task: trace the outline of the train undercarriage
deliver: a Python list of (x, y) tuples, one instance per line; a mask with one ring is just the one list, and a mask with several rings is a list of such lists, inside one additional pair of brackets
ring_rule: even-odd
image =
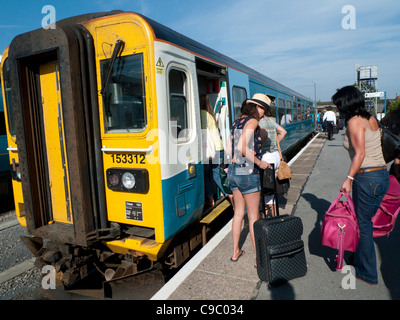
[[(200, 222), (190, 226), (177, 237), (171, 240), (165, 254), (157, 260), (152, 260), (143, 253), (136, 251), (123, 254), (112, 252), (105, 244), (104, 240), (94, 242), (90, 247), (85, 247), (51, 241), (45, 241), (41, 238), (36, 236), (24, 236), (20, 238), (36, 259), (35, 265), (43, 270), (44, 266), (52, 266), (53, 280), (57, 289), (64, 294), (77, 294), (97, 298), (129, 299), (144, 300), (151, 298), (181, 266), (203, 246), (207, 243), (207, 238), (220, 229), (232, 216), (232, 209), (227, 200), (220, 199), (217, 206), (205, 214)], [(115, 226), (107, 236), (119, 237), (123, 236), (125, 232), (118, 234), (119, 229)], [(48, 293), (51, 299), (52, 294), (51, 289)]]

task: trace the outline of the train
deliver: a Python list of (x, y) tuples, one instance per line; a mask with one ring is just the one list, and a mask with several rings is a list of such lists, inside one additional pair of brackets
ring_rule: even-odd
[(16, 36), (3, 54), (1, 73), (5, 109), (7, 138), (16, 215), (21, 225), (26, 227), (28, 235), (22, 239), (41, 265), (52, 265), (56, 271), (57, 285), (67, 288), (94, 272), (99, 272), (107, 281), (144, 272), (160, 265), (177, 269), (206, 241), (208, 224), (218, 215), (230, 208), (230, 203), (216, 187), (214, 208), (205, 209), (203, 155), (199, 96), (206, 93), (213, 104), (221, 138), (226, 149), (231, 124), (240, 114), (242, 102), (256, 93), (264, 93), (274, 97), (276, 102), (271, 108), (273, 115), (288, 131), (281, 145), (283, 154), (288, 152), (314, 132), (316, 110), (313, 101), (276, 81), (206, 46), (138, 13), (122, 11), (111, 11), (80, 15), (56, 22), (55, 28), (39, 29)]
[[(3, 205), (0, 212), (4, 212), (12, 207), (12, 192), (11, 182), (10, 169), (8, 150), (6, 129), (5, 120), (3, 98), (2, 99), (3, 93), (0, 85), (0, 199)], [(0, 64), (3, 57), (0, 54)]]

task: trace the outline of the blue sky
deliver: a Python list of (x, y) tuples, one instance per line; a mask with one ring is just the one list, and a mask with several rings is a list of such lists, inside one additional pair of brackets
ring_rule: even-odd
[[(305, 1), (237, 0), (195, 0), (44, 0), (3, 0), (0, 16), (0, 53), (4, 50), (16, 35), (41, 27), (42, 19), (47, 15), (42, 13), (43, 6), (52, 5), (56, 10), (56, 20), (60, 20), (74, 15), (118, 9), (138, 12), (241, 62), (309, 97), (314, 98), (314, 84), (315, 82), (317, 100), (328, 101), (338, 88), (355, 82), (355, 65), (367, 66), (378, 65), (378, 91), (386, 91), (389, 99), (400, 94), (400, 1), (396, 0), (309, 0)], [(348, 11), (342, 12), (342, 8), (348, 4), (354, 8), (353, 15)], [(354, 29), (344, 29), (342, 24), (354, 23)]]

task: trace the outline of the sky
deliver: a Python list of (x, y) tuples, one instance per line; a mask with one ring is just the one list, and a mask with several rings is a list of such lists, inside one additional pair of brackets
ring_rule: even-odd
[(396, 0), (280, 0), (200, 0), (44, 0), (1, 0), (0, 25), (0, 55), (16, 35), (42, 27), (42, 21), (50, 13), (45, 10), (42, 14), (43, 6), (50, 5), (55, 8), (56, 21), (73, 16), (86, 13), (119, 10), (138, 12), (236, 60), (312, 99), (316, 97), (317, 101), (329, 101), (338, 88), (355, 83), (356, 76), (356, 65), (365, 66), (377, 65), (378, 69), (377, 91), (385, 91), (389, 100), (400, 95), (400, 1)]

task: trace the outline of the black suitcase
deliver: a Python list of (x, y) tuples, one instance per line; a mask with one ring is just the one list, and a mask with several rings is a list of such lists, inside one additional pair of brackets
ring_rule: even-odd
[(307, 267), (304, 248), (304, 244), (301, 238), (303, 231), (303, 224), (299, 217), (288, 215), (284, 215), (271, 218), (267, 218), (259, 220), (254, 223), (254, 228), (257, 257), (257, 272), (260, 280), (267, 282), (272, 286), (280, 284), (296, 278), (305, 276), (307, 272)]
[[(305, 276), (307, 272), (307, 267), (304, 248), (304, 243), (301, 239), (303, 232), (303, 224), (299, 217), (288, 215), (279, 216), (279, 206), (276, 179), (273, 184), (276, 204), (277, 216), (270, 218), (266, 218), (259, 220), (254, 223), (254, 230), (256, 246), (257, 260), (257, 272), (260, 280), (267, 282), (271, 285), (277, 285), (293, 279)], [(270, 191), (264, 188), (266, 179), (264, 175), (268, 172), (263, 172), (261, 200), (265, 211), (264, 197), (264, 193)]]

